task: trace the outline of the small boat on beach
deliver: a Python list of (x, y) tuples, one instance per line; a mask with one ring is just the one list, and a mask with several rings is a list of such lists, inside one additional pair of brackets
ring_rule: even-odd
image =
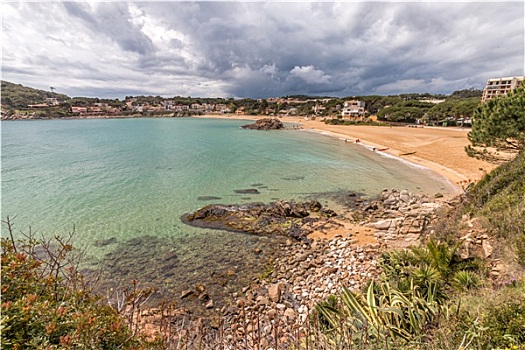
[(416, 151), (412, 151), (414, 152), (401, 153), (400, 156), (402, 156), (411, 155), (416, 153)]
[(379, 151), (385, 151), (389, 149), (390, 148), (379, 148), (375, 150)]

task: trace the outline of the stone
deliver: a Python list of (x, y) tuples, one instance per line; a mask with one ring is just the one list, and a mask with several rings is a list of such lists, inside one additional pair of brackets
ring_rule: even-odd
[(386, 220), (382, 220), (375, 223), (373, 225), (376, 229), (381, 230), (388, 230), (390, 227), (392, 223), (392, 220), (388, 219)]
[(269, 304), (269, 300), (265, 296), (259, 295), (258, 297), (257, 295), (256, 301), (258, 305), (267, 305)]
[(194, 293), (191, 289), (186, 289), (188, 290), (183, 290), (181, 293), (181, 294), (180, 298), (183, 299)]
[(260, 194), (260, 192), (256, 189), (237, 189), (239, 190), (234, 190), (235, 193), (244, 194)]
[(267, 315), (269, 319), (274, 319), (276, 317), (277, 313), (278, 312), (274, 309), (270, 309), (269, 311), (268, 309)]
[(279, 302), (281, 295), (281, 291), (279, 287), (279, 284), (272, 284), (268, 289), (268, 296), (271, 301), (276, 303)]
[(402, 190), (400, 193), (399, 199), (403, 202), (407, 204), (409, 203), (411, 199), (410, 200), (410, 195), (408, 191), (406, 190)]
[(210, 319), (210, 327), (214, 329), (218, 329), (219, 328), (221, 324), (221, 320), (220, 316), (215, 316)]
[(197, 284), (195, 287), (195, 291), (197, 291), (197, 293), (203, 293), (206, 289), (205, 285), (201, 284)]
[(294, 318), (295, 316), (295, 311), (291, 308), (287, 308), (284, 313), (285, 316), (289, 318)]
[(493, 251), (493, 247), (492, 246), (489, 242), (488, 240), (483, 240), (482, 243), (482, 248), (484, 255), (485, 259), (486, 258), (490, 257)]
[(198, 299), (203, 302), (206, 302), (211, 299), (210, 298), (209, 294), (206, 292), (201, 292), (203, 293), (199, 294)]
[(210, 309), (214, 307), (214, 303), (212, 299), (211, 299), (206, 303), (205, 307), (206, 309)]

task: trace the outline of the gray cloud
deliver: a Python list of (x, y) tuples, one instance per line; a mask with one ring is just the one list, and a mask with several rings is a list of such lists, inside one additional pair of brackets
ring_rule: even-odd
[(93, 9), (89, 4), (72, 2), (65, 2), (64, 7), (67, 13), (81, 21), (85, 22), (87, 28), (91, 30), (97, 35), (103, 35), (108, 37), (115, 41), (123, 50), (134, 52), (144, 55), (154, 51), (154, 49), (150, 39), (141, 32), (140, 26), (131, 24), (129, 10), (127, 4), (121, 3), (97, 3)]
[[(481, 88), (489, 77), (523, 74), (524, 54), (524, 4), (518, 2), (496, 3), (414, 2), (404, 3), (356, 2), (331, 3), (231, 2), (158, 2), (130, 3), (111, 2), (107, 3), (55, 3), (51, 5), (35, 3), (8, 3), (4, 5), (3, 78), (20, 83), (60, 86), (84, 95), (119, 97), (111, 94), (130, 92), (145, 94), (208, 96), (263, 97), (297, 94), (322, 94), (340, 96), (413, 92), (447, 93), (464, 88)], [(27, 71), (35, 72), (28, 78)]]

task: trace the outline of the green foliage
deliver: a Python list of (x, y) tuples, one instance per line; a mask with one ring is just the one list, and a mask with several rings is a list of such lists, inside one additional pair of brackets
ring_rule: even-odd
[(487, 175), (474, 186), (468, 193), (468, 200), (469, 204), (466, 208), (471, 212), (483, 216), (490, 224), (489, 230), (496, 236), (502, 237), (508, 239), (507, 245), (512, 245), (516, 243), (525, 236), (525, 151), (521, 151), (514, 160), (502, 165)]
[(430, 239), (424, 247), (412, 247), (408, 250), (397, 250), (386, 252), (382, 255), (381, 266), (384, 272), (386, 279), (392, 283), (396, 283), (400, 289), (405, 290), (413, 283), (423, 292), (427, 291), (429, 285), (436, 285), (437, 297), (441, 299), (446, 299), (446, 293), (447, 289), (458, 287), (460, 291), (464, 288), (453, 281), (457, 273), (464, 271), (468, 271), (473, 281), (469, 284), (469, 288), (473, 288), (479, 285), (479, 283), (474, 283), (475, 275), (484, 273), (484, 265), (477, 259), (472, 259), (466, 262), (457, 260), (455, 253), (457, 245), (450, 245)]
[(453, 92), (450, 97), (453, 98), (477, 98), (479, 102), (480, 98), (481, 99), (483, 91), (482, 90), (472, 89), (465, 89), (461, 90), (458, 90)]
[(516, 252), (517, 260), (520, 265), (525, 268), (525, 235), (521, 235), (523, 236), (518, 236), (516, 239)]
[(423, 117), (428, 110), (434, 106), (434, 104), (426, 102), (422, 102), (417, 100), (409, 100), (400, 102), (393, 106), (385, 108), (378, 112), (378, 117), (389, 121), (404, 122), (413, 122), (418, 119)]
[(478, 107), (474, 114), (474, 121), (471, 132), (467, 135), (472, 145), (467, 148), (467, 153), (472, 156), (487, 158), (483, 153), (474, 147), (494, 147), (501, 150), (509, 149), (518, 150), (522, 149), (525, 145), (525, 88), (518, 88), (507, 95), (492, 99)]
[[(363, 338), (374, 339), (380, 343), (388, 343), (389, 338), (394, 344), (400, 340), (417, 344), (422, 341), (439, 322), (448, 322), (452, 317), (450, 311), (452, 305), (449, 300), (455, 291), (475, 290), (481, 286), (480, 273), (484, 264), (466, 264), (455, 259), (456, 247), (430, 240), (422, 247), (412, 247), (407, 250), (396, 250), (387, 252), (382, 255), (381, 265), (383, 273), (378, 280), (372, 281), (362, 293), (355, 293), (343, 288), (338, 306), (332, 301), (317, 304), (316, 311), (325, 324), (331, 327), (324, 327), (326, 333), (341, 341), (344, 332), (354, 334), (353, 341)], [(403, 346), (397, 343), (398, 347)]]
[(441, 323), (439, 329), (434, 335), (435, 342), (445, 348), (455, 348), (488, 350), (503, 349), (521, 349), (525, 342), (525, 282), (517, 280), (513, 280), (499, 290), (493, 291), (488, 290), (484, 293), (476, 295), (465, 295), (462, 304), (450, 319)]
[(1, 80), (1, 103), (3, 108), (11, 109), (26, 108), (30, 104), (37, 104), (46, 102), (46, 98), (56, 98), (60, 100), (65, 100), (70, 98), (65, 95), (26, 87), (19, 84), (15, 84)]
[(344, 287), (341, 293), (341, 304), (336, 308), (325, 303), (316, 304), (316, 310), (330, 326), (327, 331), (340, 340), (340, 326), (350, 329), (350, 333), (356, 336), (347, 340), (349, 348), (365, 335), (365, 338), (380, 343), (388, 343), (388, 339), (408, 341), (420, 338), (423, 334), (423, 330), (437, 318), (441, 310), (437, 298), (435, 285), (430, 285), (428, 293), (423, 293), (413, 284), (405, 291), (401, 291), (386, 281), (382, 281), (377, 283), (372, 281), (369, 285), (365, 293), (355, 293)]
[(99, 298), (91, 294), (78, 271), (70, 259), (73, 251), (68, 239), (57, 238), (53, 241), (37, 241), (30, 237), (30, 239), (16, 242), (12, 239), (1, 238), (2, 303), (1, 308), (1, 342), (4, 349), (140, 349), (145, 343), (134, 336), (125, 321), (114, 308), (103, 304)]
[(438, 104), (436, 104), (427, 111), (427, 116), (430, 120), (435, 121), (439, 121), (448, 118), (471, 117), (476, 109), (480, 102), (480, 98), (476, 97), (471, 98), (465, 98), (461, 99), (457, 98), (450, 98), (443, 102)]
[(475, 289), (479, 287), (481, 283), (480, 279), (477, 274), (471, 271), (465, 270), (460, 270), (455, 273), (452, 279), (453, 284), (456, 289), (462, 291), (466, 291), (471, 289)]

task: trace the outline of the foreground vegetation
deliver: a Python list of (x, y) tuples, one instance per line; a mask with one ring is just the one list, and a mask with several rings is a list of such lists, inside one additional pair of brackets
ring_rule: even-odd
[(11, 237), (2, 237), (1, 243), (2, 253), (1, 265), (2, 285), (1, 341), (2, 349), (130, 349), (153, 348), (157, 343), (153, 341), (148, 342), (134, 331), (122, 313), (91, 292), (90, 285), (78, 271), (77, 266), (79, 259), (70, 243), (70, 238), (57, 238), (49, 240), (36, 239), (30, 232), (24, 240), (15, 241), (12, 237), (13, 229), (9, 219), (4, 223)]

